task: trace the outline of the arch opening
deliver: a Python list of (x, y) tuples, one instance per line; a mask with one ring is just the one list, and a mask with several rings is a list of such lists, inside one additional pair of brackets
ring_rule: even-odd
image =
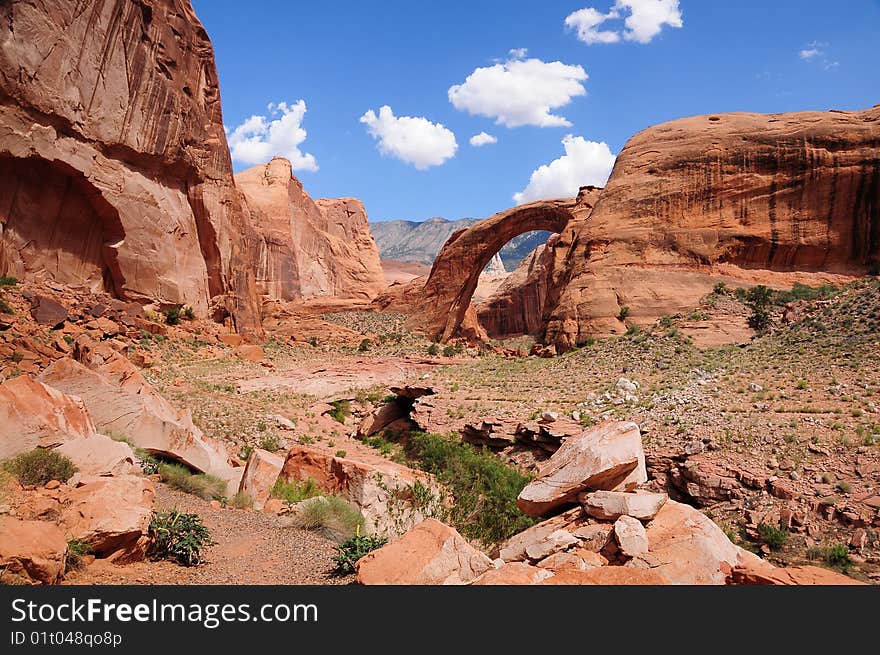
[(74, 287), (85, 288), (94, 293), (104, 292), (120, 298), (125, 281), (118, 264), (116, 247), (126, 236), (117, 212), (81, 173), (61, 162), (51, 161), (36, 157), (22, 158), (0, 155), (0, 273), (26, 279), (46, 279)]

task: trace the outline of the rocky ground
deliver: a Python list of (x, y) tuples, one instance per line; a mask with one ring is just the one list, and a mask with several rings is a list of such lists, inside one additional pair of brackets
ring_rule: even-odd
[[(303, 308), (278, 307), (275, 313), (278, 328), (262, 349), (242, 346), (220, 326), (199, 320), (169, 327), (155, 314), (141, 314), (107, 300), (58, 289), (48, 295), (67, 309), (65, 319), (44, 316), (34, 289), (19, 285), (5, 288), (4, 301), (12, 313), (0, 314), (0, 379), (38, 373), (54, 360), (68, 356), (81, 334), (106, 344), (138, 365), (145, 380), (177, 408), (191, 411), (196, 427), (225, 446), (233, 463), (243, 464), (253, 447), (276, 453), (282, 460), (291, 447), (346, 461), (394, 455), (381, 441), (358, 439), (358, 426), (385, 403), (391, 387), (422, 386), (435, 393), (415, 400), (414, 420), (429, 431), (462, 434), (471, 442), (488, 444), (501, 458), (533, 474), (566, 436), (607, 419), (636, 422), (641, 428), (651, 488), (697, 508), (722, 527), (734, 543), (774, 563), (836, 566), (858, 581), (880, 581), (880, 381), (877, 377), (880, 330), (880, 285), (869, 277), (826, 300), (795, 302), (775, 310), (775, 328), (758, 337), (745, 325), (747, 310), (731, 291), (712, 294), (690, 313), (663, 318), (650, 328), (632, 328), (626, 336), (593, 342), (557, 358), (529, 357), (523, 339), (482, 349), (436, 345), (404, 329), (402, 316), (336, 306)], [(185, 570), (171, 563), (143, 562), (120, 567), (99, 561), (69, 578), (69, 582), (346, 583), (330, 574), (331, 540), (289, 526), (275, 514), (213, 507), (208, 502), (156, 484), (156, 507), (174, 505), (202, 515), (215, 540), (205, 565)], [(845, 546), (849, 560), (843, 566), (826, 556), (832, 546)], [(779, 541), (766, 537), (768, 524), (785, 534)], [(552, 437), (534, 436), (541, 425)]]

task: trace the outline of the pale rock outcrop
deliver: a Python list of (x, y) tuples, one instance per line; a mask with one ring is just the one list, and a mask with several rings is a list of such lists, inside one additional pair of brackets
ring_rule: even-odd
[(25, 521), (10, 517), (0, 516), (0, 582), (10, 583), (2, 575), (11, 574), (36, 583), (54, 584), (60, 581), (65, 569), (68, 544), (64, 532), (52, 523), (40, 521)]
[(635, 423), (607, 421), (575, 437), (570, 438), (540, 467), (536, 478), (524, 488), (517, 499), (517, 505), (524, 512), (533, 516), (543, 516), (576, 500), (580, 492), (587, 490), (622, 490), (631, 489), (647, 480), (644, 455), (639, 428)]
[(0, 460), (40, 447), (54, 447), (72, 440), (98, 437), (97, 429), (82, 400), (40, 382), (27, 375), (22, 375), (0, 384)]
[(774, 566), (764, 561), (757, 559), (751, 559), (736, 566), (730, 573), (728, 577), (728, 584), (747, 585), (860, 585), (865, 584), (847, 576), (828, 569), (811, 566), (791, 566), (783, 568)]
[(468, 584), (492, 568), (492, 561), (484, 554), (475, 549), (451, 527), (433, 519), (427, 519), (402, 536), (379, 549), (371, 552), (357, 562), (357, 582), (367, 585), (457, 585)]
[(630, 557), (635, 557), (647, 553), (649, 549), (649, 543), (647, 533), (644, 527), (640, 521), (629, 516), (624, 515), (619, 517), (615, 522), (613, 527), (614, 531), (615, 539), (623, 555)]
[(283, 468), (285, 459), (280, 456), (261, 449), (255, 448), (251, 453), (243, 472), (238, 492), (249, 496), (253, 501), (254, 509), (262, 509), (271, 495), (272, 490)]
[(536, 584), (554, 575), (551, 571), (520, 562), (513, 562), (504, 564), (498, 568), (487, 571), (474, 580), (470, 584), (474, 586), (507, 585), (531, 585)]
[(103, 435), (96, 435), (68, 441), (59, 446), (55, 450), (71, 459), (80, 474), (90, 476), (112, 476), (125, 475), (136, 472), (134, 451), (127, 443), (116, 441)]
[(652, 570), (634, 569), (615, 566), (604, 566), (583, 571), (572, 569), (567, 569), (557, 572), (551, 577), (540, 582), (541, 585), (593, 585), (626, 586), (641, 585), (650, 586), (665, 585), (670, 584), (663, 576)]
[(63, 494), (61, 501), (64, 507), (59, 520), (69, 541), (75, 539), (87, 543), (97, 556), (115, 555), (113, 559), (137, 560), (144, 556), (148, 543), (147, 534), (153, 508), (155, 493), (150, 481), (142, 477), (128, 475), (116, 477), (81, 476), (78, 487)]
[(635, 493), (604, 491), (599, 491), (584, 495), (582, 500), (585, 512), (595, 518), (607, 520), (614, 520), (624, 515), (645, 521), (652, 519), (668, 499), (668, 494), (648, 493), (649, 492)]

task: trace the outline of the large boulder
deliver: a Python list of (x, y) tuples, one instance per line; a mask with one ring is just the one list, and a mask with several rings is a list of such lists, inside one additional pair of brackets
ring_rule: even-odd
[(40, 447), (54, 447), (69, 441), (84, 438), (96, 438), (98, 434), (95, 425), (82, 400), (35, 380), (29, 376), (21, 375), (0, 384), (0, 460)]
[(615, 520), (624, 515), (645, 521), (653, 518), (668, 499), (668, 494), (650, 493), (633, 493), (606, 491), (599, 491), (592, 493), (586, 494), (583, 500), (584, 509), (587, 514), (598, 519)]
[[(288, 452), (281, 474), (282, 479), (304, 481), (313, 480), (323, 492), (342, 497), (360, 509), (365, 519), (367, 530), (390, 534), (401, 534), (428, 518), (443, 502), (443, 492), (432, 476), (369, 453), (353, 453), (344, 459), (318, 447), (296, 446)], [(424, 497), (425, 492), (431, 496), (430, 501)], [(419, 486), (424, 491), (418, 495)]]
[(245, 466), (238, 491), (251, 497), (255, 509), (262, 509), (268, 499), (284, 465), (284, 458), (264, 450), (255, 448), (251, 453)]
[(64, 532), (53, 524), (41, 521), (24, 521), (9, 517), (0, 516), (0, 584), (10, 582), (3, 579), (5, 574), (11, 574), (33, 582), (52, 584), (59, 582), (65, 569), (68, 544)]
[(548, 539), (550, 535), (560, 530), (566, 530), (574, 534), (579, 526), (584, 515), (582, 508), (577, 507), (532, 526), (523, 531), (512, 536), (499, 546), (499, 558), (506, 562), (512, 562), (525, 561), (529, 559), (528, 550)]
[(639, 428), (635, 423), (607, 421), (577, 436), (569, 438), (541, 467), (536, 478), (524, 488), (517, 499), (517, 505), (524, 513), (534, 516), (544, 516), (576, 500), (580, 492), (587, 490), (628, 490), (647, 480), (644, 455)]
[(206, 316), (211, 303), (230, 311), (238, 331), (260, 335), (260, 315), (253, 275), (256, 238), (243, 195), (236, 188), (223, 124), (218, 80), (212, 45), (189, 0), (145, 0), (138, 2), (11, 0), (0, 4), (0, 169), (0, 197), (4, 228), (0, 236), (0, 274), (72, 285), (134, 301), (191, 306), (199, 316)]
[(322, 296), (361, 299), (372, 299), (384, 289), (385, 285), (377, 248), (371, 234), (363, 205), (356, 198), (313, 200), (293, 175), (290, 160), (277, 156), (269, 162), (236, 174), (236, 182), (247, 198), (260, 239), (258, 250), (256, 279), (260, 290), (270, 298), (278, 300), (292, 300)]
[(86, 542), (96, 555), (133, 560), (142, 558), (146, 552), (148, 530), (154, 503), (155, 491), (150, 481), (142, 477), (131, 476), (109, 477), (82, 476), (77, 487), (63, 494), (61, 500), (63, 507), (60, 522), (68, 539)]
[(65, 442), (55, 450), (71, 459), (80, 474), (92, 476), (101, 476), (124, 475), (136, 472), (134, 452), (130, 446), (123, 442), (115, 441), (103, 435), (95, 435)]
[(39, 380), (58, 390), (81, 398), (102, 433), (124, 437), (140, 448), (184, 463), (196, 470), (226, 478), (231, 468), (221, 447), (206, 437), (193, 423), (188, 412), (178, 412), (147, 383), (135, 366), (122, 356), (115, 354), (92, 370), (69, 358), (57, 360), (40, 375)]
[(536, 584), (554, 575), (551, 571), (521, 562), (506, 563), (495, 569), (491, 569), (474, 580), (470, 584), (474, 586), (515, 585), (531, 585)]
[(428, 519), (385, 546), (368, 554), (357, 562), (357, 579), (360, 584), (371, 585), (455, 585), (468, 584), (492, 568), (492, 561), (484, 554), (475, 549), (451, 527), (433, 519)]
[(823, 568), (811, 566), (801, 566), (777, 567), (758, 559), (750, 559), (735, 567), (728, 576), (728, 583), (740, 585), (823, 585), (827, 586), (852, 585), (860, 585), (865, 584), (845, 575)]
[(750, 554), (733, 544), (722, 530), (713, 521), (691, 506), (668, 500), (645, 529), (650, 552), (633, 558), (625, 566), (650, 569), (661, 575), (673, 584), (724, 584), (727, 574)]

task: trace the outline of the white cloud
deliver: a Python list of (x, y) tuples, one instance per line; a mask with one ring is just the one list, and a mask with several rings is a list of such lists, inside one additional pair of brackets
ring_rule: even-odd
[[(603, 13), (592, 7), (585, 8), (572, 13), (564, 20), (567, 28), (577, 30), (577, 38), (587, 44), (616, 43), (622, 39), (643, 44), (649, 43), (667, 26), (680, 29), (683, 25), (682, 14), (678, 0), (617, 0), (607, 13)], [(623, 19), (623, 29), (601, 30), (600, 27), (609, 21), (615, 21)]]
[(497, 138), (485, 132), (480, 132), (480, 133), (471, 137), (469, 141), (470, 145), (476, 147), (480, 147), (486, 145), (493, 144), (497, 144)]
[(820, 66), (825, 70), (831, 70), (839, 66), (839, 62), (831, 60), (828, 56), (827, 51), (830, 43), (824, 42), (813, 41), (804, 48), (799, 51), (799, 56), (803, 61), (815, 63)]
[(273, 156), (283, 156), (290, 160), (293, 170), (298, 171), (317, 171), (319, 167), (313, 155), (301, 151), (299, 146), (306, 140), (307, 133), (302, 126), (303, 119), (307, 110), (305, 100), (301, 100), (290, 106), (286, 102), (270, 103), (267, 107), (271, 120), (263, 115), (253, 115), (232, 130), (226, 130), (232, 160), (246, 164), (255, 165), (268, 162)]
[(548, 164), (541, 166), (532, 172), (528, 186), (521, 192), (514, 194), (513, 199), (518, 204), (544, 199), (576, 196), (580, 187), (588, 185), (604, 186), (614, 165), (615, 157), (605, 142), (588, 141), (582, 137), (567, 135), (562, 141), (565, 151), (564, 155)]
[(545, 127), (570, 126), (570, 122), (562, 116), (551, 113), (553, 109), (569, 104), (574, 97), (585, 95), (586, 91), (583, 83), (589, 77), (580, 65), (567, 65), (560, 62), (545, 62), (538, 59), (514, 59), (488, 67), (477, 68), (468, 76), (463, 84), (451, 86), (448, 92), (449, 100), (457, 109), (471, 114), (495, 118), (497, 123), (511, 128), (526, 125)]
[(509, 55), (514, 59), (523, 59), (527, 56), (528, 52), (528, 48), (517, 48), (509, 50)]
[(365, 124), (370, 135), (379, 141), (378, 146), (380, 153), (393, 156), (407, 163), (413, 164), (417, 170), (424, 170), (432, 166), (438, 166), (454, 156), (458, 146), (454, 133), (439, 123), (433, 123), (424, 117), (395, 116), (391, 107), (386, 105), (380, 108), (378, 116), (373, 110), (369, 110), (360, 118), (360, 122)]

